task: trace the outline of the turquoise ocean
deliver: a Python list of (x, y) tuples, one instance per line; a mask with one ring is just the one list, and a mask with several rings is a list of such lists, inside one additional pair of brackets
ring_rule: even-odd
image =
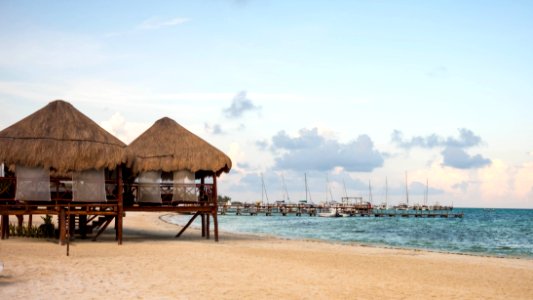
[[(219, 230), (229, 232), (271, 236), (289, 239), (310, 239), (336, 243), (351, 243), (384, 247), (388, 247), (429, 250), (442, 252), (524, 258), (533, 259), (533, 209), (494, 209), (454, 208), (453, 212), (464, 212), (464, 218), (445, 218), (359, 217), (327, 218), (304, 216), (246, 216), (224, 215), (219, 216)], [(176, 215), (165, 219), (172, 223), (184, 225), (190, 217)], [(197, 221), (196, 226), (201, 225)]]

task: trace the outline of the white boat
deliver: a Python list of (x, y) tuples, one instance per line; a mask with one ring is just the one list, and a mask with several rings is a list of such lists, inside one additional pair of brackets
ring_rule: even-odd
[(328, 211), (326, 212), (321, 212), (317, 215), (320, 217), (338, 217), (342, 216), (340, 215), (335, 207), (329, 207)]

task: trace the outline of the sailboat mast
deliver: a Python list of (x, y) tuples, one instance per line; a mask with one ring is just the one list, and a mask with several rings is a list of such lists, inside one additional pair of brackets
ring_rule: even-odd
[(371, 182), (369, 179), (369, 202), (372, 203), (373, 203), (372, 195)]
[(386, 180), (385, 195), (385, 206), (387, 209), (388, 205), (388, 180), (386, 176)]
[(283, 201), (284, 200), (285, 200), (286, 197), (287, 203), (291, 202), (290, 201), (290, 197), (288, 193), (287, 187), (285, 182), (283, 174), (281, 174), (282, 182), (282, 186), (283, 188), (285, 193)]
[(405, 172), (405, 176), (406, 192), (406, 196), (407, 206), (409, 206), (409, 196), (408, 191), (407, 176), (407, 172)]
[(261, 173), (262, 189), (262, 203), (264, 203), (263, 195), (264, 195), (267, 201), (267, 204), (269, 204), (269, 201), (267, 192), (266, 187), (264, 181), (263, 173)]
[(328, 188), (329, 182), (328, 182), (329, 180), (327, 174), (326, 177), (326, 187), (325, 191), (326, 195), (326, 205), (328, 202)]
[(424, 205), (427, 205), (428, 199), (428, 179), (426, 179), (426, 191), (424, 201)]
[(304, 173), (305, 187), (305, 200), (307, 204), (308, 198), (308, 189), (307, 180), (306, 173)]

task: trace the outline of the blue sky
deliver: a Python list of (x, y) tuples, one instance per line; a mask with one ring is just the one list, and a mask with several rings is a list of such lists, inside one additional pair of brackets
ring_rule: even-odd
[(253, 201), (261, 199), (261, 173), (264, 178), (271, 201), (282, 198), (282, 176), (292, 201), (304, 198), (304, 172), (308, 178), (313, 202), (324, 200), (328, 189), (336, 200), (345, 194), (368, 196), (369, 181), (372, 186), (374, 203), (382, 202), (387, 179), (390, 203), (404, 201), (406, 171), (413, 203), (422, 201), (427, 179), (431, 188), (429, 201), (464, 206), (533, 208), (533, 84), (533, 4), (527, 1), (211, 1), (0, 1), (0, 128), (6, 127), (55, 99), (67, 100), (125, 142), (129, 142), (163, 116), (170, 117), (227, 153), (235, 163), (231, 173), (221, 177), (221, 192), (236, 200)]

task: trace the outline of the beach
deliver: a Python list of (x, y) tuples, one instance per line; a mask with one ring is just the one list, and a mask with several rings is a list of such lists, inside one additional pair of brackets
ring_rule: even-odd
[(533, 299), (533, 260), (451, 254), (413, 250), (393, 249), (314, 241), (288, 240), (267, 237), (220, 232), (220, 242), (203, 239), (197, 229), (190, 229), (179, 239), (173, 238), (181, 227), (160, 221), (160, 213), (128, 213), (124, 221), (124, 242), (119, 246), (114, 240), (114, 233), (110, 228), (96, 241), (75, 239), (69, 246), (70, 256), (66, 256), (67, 247), (58, 245), (57, 240), (35, 239), (14, 237), (0, 241), (0, 260), (5, 265), (0, 277), (0, 299), (65, 299), (69, 298), (88, 299), (335, 299)]

